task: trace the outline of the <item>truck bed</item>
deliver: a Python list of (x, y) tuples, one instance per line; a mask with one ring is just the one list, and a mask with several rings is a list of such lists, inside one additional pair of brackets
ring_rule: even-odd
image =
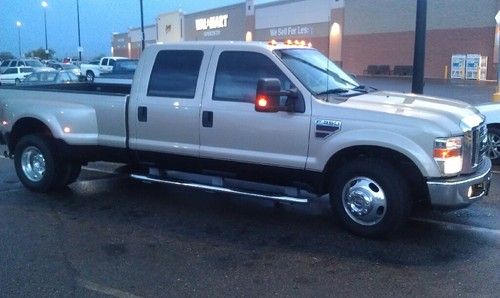
[[(22, 118), (34, 118), (44, 123), (50, 130), (56, 139), (60, 139), (71, 145), (79, 145), (102, 146), (117, 148), (126, 148), (127, 134), (127, 106), (129, 94), (131, 89), (131, 85), (105, 84), (76, 83), (72, 84), (62, 84), (31, 86), (0, 86), (0, 98), (5, 106), (9, 106), (9, 111), (16, 121)], [(69, 132), (64, 132), (65, 128)]]
[(36, 91), (64, 92), (73, 93), (101, 94), (106, 95), (115, 95), (122, 96), (130, 94), (131, 86), (130, 84), (119, 84), (97, 83), (93, 83), (81, 82), (83, 83), (61, 84), (57, 84), (32, 86), (28, 85), (8, 86), (0, 86), (1, 89), (27, 90)]

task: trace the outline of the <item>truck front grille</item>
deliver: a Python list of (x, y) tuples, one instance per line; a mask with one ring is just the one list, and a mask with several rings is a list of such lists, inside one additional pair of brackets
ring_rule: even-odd
[(463, 164), (462, 173), (465, 174), (473, 173), (486, 156), (487, 132), (486, 126), (484, 122), (479, 125), (473, 128), (469, 131), (465, 132), (464, 136), (463, 151)]

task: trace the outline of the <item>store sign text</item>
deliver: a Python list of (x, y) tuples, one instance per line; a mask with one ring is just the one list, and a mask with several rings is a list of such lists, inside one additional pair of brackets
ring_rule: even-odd
[(195, 26), (197, 31), (198, 31), (223, 28), (227, 27), (228, 23), (228, 16), (226, 13), (225, 15), (213, 16), (208, 18), (204, 18), (196, 19), (195, 22)]
[(286, 26), (288, 27), (284, 27), (274, 28), (270, 29), (270, 36), (273, 37), (291, 36), (304, 35), (312, 35), (313, 33), (313, 29), (312, 27), (304, 26)]

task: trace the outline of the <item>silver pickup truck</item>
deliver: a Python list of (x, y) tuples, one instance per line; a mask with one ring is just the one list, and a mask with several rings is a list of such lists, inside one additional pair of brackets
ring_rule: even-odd
[(175, 44), (150, 46), (142, 55), (132, 85), (80, 84), (0, 89), (0, 131), (2, 143), (7, 144), (6, 155), (13, 158), (18, 176), (24, 186), (33, 191), (46, 192), (66, 186), (77, 179), (82, 163), (99, 160), (134, 164), (132, 177), (141, 180), (296, 203), (306, 203), (311, 199), (328, 195), (335, 215), (345, 228), (358, 235), (371, 236), (388, 235), (403, 225), (415, 204), (446, 208), (464, 207), (486, 195), (489, 189), (491, 162), (485, 155), (486, 129), (483, 116), (473, 107), (463, 102), (416, 95), (380, 91), (361, 85), (315, 49), (294, 45), (236, 42), (187, 42)]

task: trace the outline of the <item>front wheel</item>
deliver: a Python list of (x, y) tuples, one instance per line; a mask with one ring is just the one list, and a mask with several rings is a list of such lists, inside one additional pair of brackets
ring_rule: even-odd
[(21, 83), (20, 79), (15, 79), (15, 85), (19, 85)]
[(94, 81), (95, 75), (92, 71), (87, 71), (86, 76), (87, 81), (92, 83)]
[(494, 165), (499, 165), (500, 163), (500, 128), (499, 128), (495, 126), (489, 126), (488, 129), (487, 138), (486, 153), (487, 155), (491, 160)]
[(402, 176), (391, 164), (382, 160), (368, 159), (360, 159), (344, 165), (332, 176), (330, 196), (331, 204), (334, 213), (344, 228), (357, 235), (368, 237), (386, 237), (404, 225), (410, 213), (411, 207), (411, 199), (407, 181)]
[(63, 173), (63, 168), (66, 164), (57, 157), (57, 147), (51, 138), (41, 135), (28, 135), (21, 138), (17, 144), (14, 151), (14, 160), (16, 172), (18, 177), (24, 186), (28, 189), (35, 192), (46, 192), (62, 186), (59, 182)]

